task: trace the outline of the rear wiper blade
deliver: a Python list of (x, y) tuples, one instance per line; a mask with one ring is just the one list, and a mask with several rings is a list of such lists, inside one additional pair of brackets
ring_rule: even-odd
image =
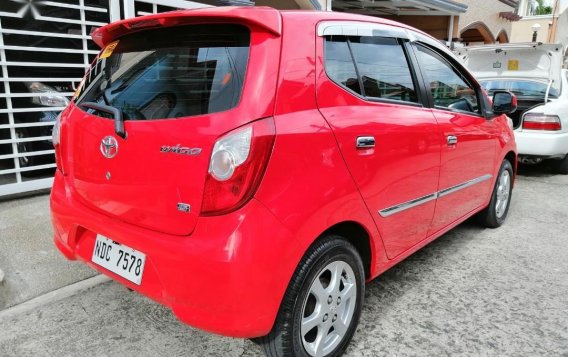
[(115, 123), (115, 133), (122, 138), (126, 138), (126, 134), (124, 126), (124, 121), (122, 111), (114, 107), (98, 103), (92, 102), (86, 102), (79, 105), (88, 109), (92, 109), (96, 111), (107, 113), (113, 115)]

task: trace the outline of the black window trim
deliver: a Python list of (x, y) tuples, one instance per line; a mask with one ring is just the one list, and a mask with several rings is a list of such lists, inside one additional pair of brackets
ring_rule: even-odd
[[(352, 48), (351, 43), (348, 36), (344, 36), (346, 37), (346, 42), (350, 56), (357, 78), (359, 84), (359, 88), (361, 92), (360, 96), (365, 97), (364, 85), (363, 82), (362, 77), (360, 74), (358, 66), (357, 67)], [(324, 57), (324, 68), (325, 66), (325, 55)], [(356, 95), (360, 94), (354, 91), (353, 91)], [(326, 74), (327, 76), (327, 72), (326, 70)], [(332, 78), (328, 76), (330, 79)]]
[[(477, 82), (468, 76), (468, 72), (465, 72), (458, 67), (456, 65), (453, 60), (434, 47), (421, 41), (410, 42), (409, 46), (412, 48), (416, 62), (414, 64), (420, 71), (424, 89), (428, 98), (428, 108), (455, 113), (465, 114), (490, 120), (496, 117), (488, 114), (492, 114), (491, 109), (487, 110), (485, 100), (481, 99), (484, 95), (482, 92), (481, 85)], [(434, 103), (431, 91), (428, 88), (427, 82), (424, 74), (420, 67), (416, 51), (418, 51), (417, 46), (421, 46), (431, 51), (439, 57), (453, 69), (456, 74), (470, 86), (474, 89), (478, 100), (478, 104), (480, 112), (477, 113), (444, 107), (434, 105)], [(473, 85), (473, 83), (477, 83), (477, 85)]]
[[(411, 102), (399, 100), (374, 97), (364, 96), (364, 89), (361, 76), (360, 76), (358, 67), (354, 58), (349, 38), (355, 35), (324, 35), (323, 38), (324, 43), (323, 50), (323, 65), (325, 74), (328, 79), (340, 88), (344, 90), (358, 98), (367, 102), (378, 103), (412, 106), (412, 107), (423, 108), (427, 107), (426, 98), (420, 88), (420, 81), (412, 66), (409, 54), (403, 42), (410, 42), (407, 40), (396, 38), (398, 45), (401, 46), (407, 60), (407, 62), (417, 96), (418, 100), (417, 102)], [(325, 61), (326, 61), (326, 48), (325, 43), (328, 39), (328, 36), (344, 36), (348, 39), (346, 40), (351, 57), (362, 93), (362, 95), (341, 84), (333, 80), (328, 73)], [(372, 37), (392, 38), (393, 37), (377, 36)]]
[(403, 47), (408, 56), (409, 64), (411, 71), (415, 77), (418, 87), (419, 97), (425, 108), (433, 108), (433, 99), (429, 90), (428, 89), (423, 73), (420, 68), (418, 60), (411, 41), (404, 41)]

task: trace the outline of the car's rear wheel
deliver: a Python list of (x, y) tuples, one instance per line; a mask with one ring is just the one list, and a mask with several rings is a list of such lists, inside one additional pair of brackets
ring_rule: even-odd
[(559, 160), (556, 160), (554, 163), (554, 168), (556, 172), (560, 174), (567, 175), (568, 173), (568, 155), (566, 155), (563, 159)]
[(342, 354), (353, 336), (360, 316), (364, 293), (364, 271), (362, 261), (354, 246), (341, 237), (332, 235), (316, 241), (300, 262), (284, 296), (274, 327), (268, 335), (257, 340), (262, 346), (267, 356), (338, 356)]
[(484, 210), (479, 213), (478, 218), (481, 224), (490, 228), (496, 228), (501, 226), (504, 222), (508, 214), (512, 194), (513, 178), (513, 169), (511, 163), (505, 159), (502, 164), (493, 191), (490, 203)]

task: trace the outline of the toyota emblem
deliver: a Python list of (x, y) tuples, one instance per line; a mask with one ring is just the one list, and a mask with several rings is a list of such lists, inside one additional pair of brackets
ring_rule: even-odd
[(116, 139), (112, 136), (107, 136), (103, 138), (100, 146), (100, 150), (104, 157), (109, 158), (109, 159), (115, 157), (118, 151), (118, 143)]

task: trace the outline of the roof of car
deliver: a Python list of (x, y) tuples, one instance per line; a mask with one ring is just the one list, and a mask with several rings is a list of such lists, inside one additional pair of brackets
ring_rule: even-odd
[(260, 27), (277, 35), (282, 35), (282, 20), (289, 16), (302, 16), (314, 22), (329, 20), (370, 22), (395, 26), (414, 31), (429, 36), (422, 32), (407, 25), (386, 19), (362, 15), (339, 12), (335, 12), (300, 10), (279, 10), (269, 7), (260, 6), (258, 7), (213, 7), (173, 11), (133, 18), (126, 19), (106, 25), (95, 31), (92, 35), (93, 40), (102, 48), (116, 39), (128, 33), (152, 27), (171, 26), (207, 21), (225, 21), (229, 19), (239, 22)]
[(280, 12), (283, 16), (292, 15), (299, 15), (309, 17), (315, 19), (316, 21), (333, 20), (339, 20), (371, 22), (396, 26), (408, 29), (423, 33), (421, 31), (402, 23), (383, 18), (365, 15), (342, 12), (328, 11), (295, 10), (275, 10)]

